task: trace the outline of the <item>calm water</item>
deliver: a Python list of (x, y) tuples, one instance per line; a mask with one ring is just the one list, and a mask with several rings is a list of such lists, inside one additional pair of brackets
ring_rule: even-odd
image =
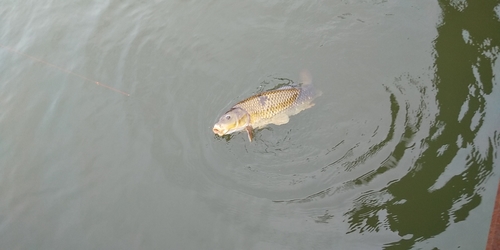
[[(0, 249), (434, 249), (484, 249), (499, 177), (500, 117), (500, 62), (500, 0), (406, 1), (385, 0), (307, 1), (148, 1), (4, 1), (0, 1), (0, 190)], [(324, 93), (312, 108), (292, 117), (288, 124), (258, 130), (251, 144), (243, 132), (221, 139), (210, 131), (220, 114), (240, 99), (291, 81), (297, 82), (301, 69), (309, 69), (316, 87)], [(128, 97), (103, 86), (130, 93)]]

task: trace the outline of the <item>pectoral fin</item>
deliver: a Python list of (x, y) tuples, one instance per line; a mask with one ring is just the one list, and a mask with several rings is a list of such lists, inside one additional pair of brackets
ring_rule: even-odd
[(252, 126), (248, 125), (245, 129), (246, 129), (250, 143), (252, 141), (253, 135), (253, 130)]
[(270, 123), (272, 123), (276, 125), (281, 125), (285, 124), (289, 122), (289, 116), (286, 114), (282, 113), (275, 116), (271, 119)]

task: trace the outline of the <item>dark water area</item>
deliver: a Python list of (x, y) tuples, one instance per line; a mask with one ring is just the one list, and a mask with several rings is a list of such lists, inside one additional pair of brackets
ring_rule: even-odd
[[(467, 6), (462, 9), (445, 1), (439, 1), (442, 12), (442, 22), (437, 26), (438, 36), (434, 42), (435, 54), (435, 73), (436, 99), (439, 105), (439, 112), (424, 144), (426, 148), (422, 151), (409, 172), (405, 176), (382, 189), (362, 195), (357, 201), (358, 206), (347, 213), (349, 217), (351, 231), (377, 230), (383, 225), (404, 235), (410, 234), (411, 238), (388, 244), (387, 249), (408, 249), (414, 246), (415, 242), (435, 237), (446, 231), (450, 225), (466, 220), (472, 211), (486, 199), (491, 201), (494, 197), (483, 197), (484, 183), (488, 181), (495, 182), (499, 178), (492, 175), (494, 168), (498, 168), (498, 147), (499, 143), (498, 124), (498, 100), (490, 99), (497, 80), (494, 76), (498, 69), (495, 63), (497, 58), (500, 38), (498, 17), (493, 11), (499, 2), (464, 2), (462, 6)], [(405, 154), (406, 145), (402, 144), (395, 148), (393, 157), (397, 159)], [(404, 135), (411, 137), (419, 127), (419, 122), (406, 128)], [(382, 222), (376, 213), (386, 209), (388, 216)], [(378, 174), (384, 173), (389, 167), (383, 166), (374, 171)], [(382, 200), (378, 199), (383, 196), (392, 198)], [(417, 114), (417, 120), (423, 119)]]
[[(0, 249), (485, 249), (499, 178), (500, 114), (499, 65), (500, 33), (500, 1), (300, 1), (208, 2), (175, 1), (140, 3), (133, 1), (66, 2), (68, 1), (2, 1), (0, 11)], [(237, 102), (256, 93), (299, 82), (299, 71), (310, 70), (314, 86), (322, 92), (315, 106), (292, 117), (287, 124), (258, 129), (251, 143), (244, 132), (218, 138), (211, 130), (220, 115)]]

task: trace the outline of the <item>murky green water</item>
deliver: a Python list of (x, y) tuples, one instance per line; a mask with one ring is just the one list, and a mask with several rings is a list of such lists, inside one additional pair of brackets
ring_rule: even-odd
[[(0, 239), (1, 249), (480, 249), (485, 247), (499, 177), (500, 115), (499, 63), (500, 33), (500, 1), (299, 1), (293, 2), (175, 1), (153, 2), (121, 1), (6, 1), (0, 2)], [(221, 139), (210, 131), (220, 114), (245, 97), (290, 81), (297, 82), (302, 68), (312, 72), (314, 86), (324, 92), (314, 107), (292, 117), (288, 124), (258, 130), (251, 144), (243, 132)]]

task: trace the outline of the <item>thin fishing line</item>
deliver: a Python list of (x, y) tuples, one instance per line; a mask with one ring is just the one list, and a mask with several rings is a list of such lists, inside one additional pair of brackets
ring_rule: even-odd
[(102, 83), (93, 80), (69, 70), (59, 66), (51, 63), (39, 58), (34, 57), (16, 50), (7, 46), (0, 44), (0, 48), (1, 47), (11, 52), (21, 55), (34, 61), (37, 61), (47, 65), (58, 69), (69, 74), (76, 76), (87, 81), (89, 81), (103, 87), (126, 96), (130, 96), (130, 94), (112, 87)]

